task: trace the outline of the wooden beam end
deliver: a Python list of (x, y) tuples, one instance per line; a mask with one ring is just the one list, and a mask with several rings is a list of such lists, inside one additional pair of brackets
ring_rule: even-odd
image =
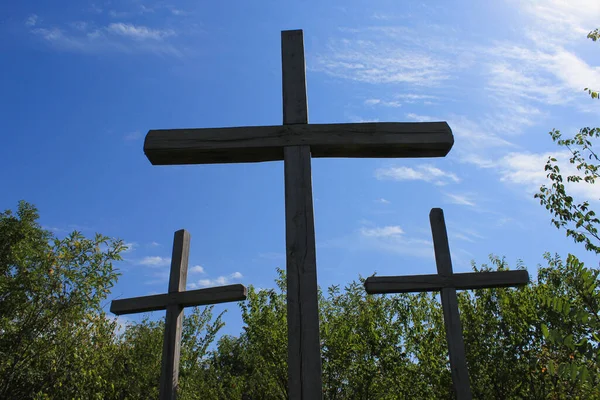
[(119, 312), (118, 307), (115, 306), (115, 300), (111, 301), (110, 312), (113, 314), (118, 315), (122, 315)]
[(285, 34), (286, 35), (303, 34), (303, 30), (301, 29), (295, 29), (293, 30), (285, 30), (281, 31), (282, 34), (282, 38)]

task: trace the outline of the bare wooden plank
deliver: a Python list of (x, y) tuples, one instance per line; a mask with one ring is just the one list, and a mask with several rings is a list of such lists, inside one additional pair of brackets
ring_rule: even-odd
[(386, 158), (407, 157), (443, 157), (450, 151), (454, 142), (452, 131), (446, 122), (403, 123), (378, 123), (334, 124), (302, 124), (256, 127), (153, 130), (148, 132), (144, 145), (144, 152), (153, 165), (199, 164), (274, 161), (283, 159), (283, 147), (309, 145), (312, 157)]
[(441, 290), (441, 299), (447, 339), (448, 345), (451, 373), (454, 385), (453, 384), (457, 400), (471, 400), (472, 398), (463, 337), (458, 305), (456, 289), (452, 288), (446, 288)]
[[(316, 261), (316, 247), (312, 193), (311, 158), (311, 148), (306, 145), (288, 145), (283, 150), (285, 185), (286, 240), (287, 313), (288, 335), (288, 394), (290, 400), (322, 400), (321, 358), (320, 347)], [(283, 108), (284, 112), (283, 122), (285, 126), (306, 127), (308, 122), (303, 36), (302, 31), (282, 31)]]
[(153, 311), (166, 309), (170, 305), (180, 305), (184, 307), (196, 306), (245, 300), (247, 295), (247, 290), (245, 286), (240, 284), (207, 288), (177, 293), (153, 295), (116, 300), (112, 301), (110, 311), (116, 315), (122, 315), (136, 313)]
[(444, 288), (450, 288), (454, 287), (458, 290), (506, 287), (526, 285), (529, 281), (529, 276), (526, 270), (516, 270), (514, 271), (501, 271), (479, 272), (452, 274), (451, 277), (434, 274), (428, 275), (390, 276), (375, 276), (367, 278), (364, 284), (367, 293), (371, 294), (400, 293), (438, 291)]
[(284, 124), (308, 124), (308, 112), (305, 67), (303, 35), (302, 30), (288, 30), (281, 33), (282, 73), (283, 115)]
[(170, 273), (168, 292), (173, 293), (181, 292), (186, 290), (187, 273), (188, 265), (191, 235), (185, 229), (174, 232), (174, 239), (173, 243), (171, 264)]
[[(456, 288), (445, 288), (441, 290), (441, 299), (449, 351), (449, 356), (454, 389), (458, 400), (470, 400), (472, 397), (461, 325), (456, 292)], [(433, 208), (430, 213), (430, 223), (432, 232), (437, 270), (439, 275), (446, 278), (451, 278), (453, 273), (448, 239), (443, 210), (439, 208)]]
[[(178, 384), (181, 335), (184, 311), (182, 304), (169, 304), (166, 309), (165, 330), (164, 332), (159, 395), (160, 400), (175, 400)], [(178, 294), (186, 289), (187, 272), (188, 266), (190, 243), (190, 233), (184, 230), (175, 231), (172, 251), (170, 275), (168, 291), (168, 295)]]
[(159, 390), (159, 400), (175, 400), (177, 395), (181, 341), (181, 336), (184, 310), (180, 305), (170, 305), (166, 307), (165, 329), (163, 339), (163, 348), (161, 366), (161, 376)]
[(288, 356), (288, 375), (289, 395), (291, 400), (321, 399), (321, 367), (318, 308), (316, 257), (310, 157), (310, 151), (308, 146), (285, 148), (284, 170), (285, 174), (286, 243), (287, 263)]
[(450, 277), (453, 273), (448, 239), (443, 210), (440, 208), (432, 208), (429, 215), (432, 234), (437, 271), (440, 276)]

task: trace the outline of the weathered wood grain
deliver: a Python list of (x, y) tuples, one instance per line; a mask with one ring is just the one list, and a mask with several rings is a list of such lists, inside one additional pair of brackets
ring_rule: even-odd
[[(424, 157), (444, 157), (453, 146), (454, 139), (450, 128), (446, 122), (404, 123), (375, 123), (321, 124), (301, 124), (274, 126), (222, 128), (153, 130), (148, 132), (144, 145), (144, 152), (152, 165), (227, 163), (273, 161), (283, 159), (283, 147), (309, 145), (312, 157), (381, 158)], [(294, 117), (295, 122), (305, 117)]]
[(288, 343), (289, 395), (291, 400), (321, 399), (321, 365), (319, 333), (316, 256), (310, 165), (310, 152), (307, 146), (286, 147), (284, 164), (285, 178), (286, 242), (287, 264), (286, 275), (287, 279)]
[(364, 285), (367, 293), (372, 294), (399, 293), (439, 291), (444, 288), (454, 288), (458, 290), (489, 288), (521, 286), (526, 285), (529, 281), (529, 276), (526, 270), (516, 270), (514, 271), (503, 271), (481, 272), (464, 273), (452, 274), (450, 277), (433, 274), (429, 275), (387, 276), (383, 276), (379, 277), (375, 276), (367, 278)]
[[(451, 373), (453, 380), (455, 393), (458, 400), (468, 400), (472, 399), (470, 384), (460, 318), (457, 299), (456, 288), (445, 288), (441, 290), (441, 299), (450, 359)], [(449, 245), (443, 211), (439, 208), (433, 208), (430, 213), (430, 222), (433, 239), (435, 257), (438, 274), (443, 277), (447, 278), (451, 277), (453, 273)]]
[(304, 51), (303, 30), (287, 30), (281, 32), (282, 75), (283, 115), (283, 123), (288, 125), (295, 124), (308, 124), (308, 108), (306, 84)]
[[(178, 382), (182, 326), (184, 313), (182, 304), (169, 304), (166, 309), (165, 329), (163, 339), (163, 348), (161, 366), (161, 377), (159, 389), (159, 398), (164, 400), (176, 398)], [(186, 289), (187, 274), (190, 244), (190, 233), (184, 230), (175, 231), (172, 252), (169, 284), (168, 291), (169, 295), (180, 293)]]
[(186, 290), (187, 274), (191, 236), (186, 230), (183, 229), (175, 232), (174, 237), (172, 252), (171, 264), (169, 282), (168, 293), (178, 293)]
[(457, 400), (471, 400), (472, 398), (468, 369), (466, 359), (465, 349), (459, 312), (456, 289), (452, 288), (446, 288), (441, 290), (441, 300), (447, 339), (452, 379), (453, 379), (453, 385)]
[[(285, 185), (287, 307), (288, 343), (288, 392), (290, 400), (322, 400), (321, 358), (320, 349), (316, 257), (316, 248), (312, 191), (311, 164), (311, 148), (306, 145), (287, 145), (283, 150)], [(282, 31), (282, 53), (284, 125), (293, 124), (306, 124), (308, 119), (303, 38), (302, 31)]]
[(145, 296), (115, 300), (111, 304), (110, 311), (117, 315), (121, 315), (146, 312), (166, 309), (170, 305), (179, 305), (187, 307), (246, 300), (247, 291), (246, 286), (239, 284), (225, 286), (208, 288), (182, 292), (178, 293), (164, 294)]

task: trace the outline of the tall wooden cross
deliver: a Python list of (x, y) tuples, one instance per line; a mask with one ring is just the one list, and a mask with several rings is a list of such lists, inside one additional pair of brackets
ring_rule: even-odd
[(175, 231), (172, 255), (168, 293), (163, 294), (116, 300), (112, 301), (110, 311), (117, 315), (146, 312), (166, 309), (166, 315), (161, 368), (160, 389), (160, 400), (175, 400), (178, 383), (181, 335), (184, 312), (182, 308), (187, 307), (245, 300), (248, 291), (243, 285), (239, 284), (189, 291), (185, 290), (186, 286), (190, 241), (190, 234), (184, 230)]
[(446, 227), (442, 208), (433, 208), (430, 213), (430, 221), (433, 239), (435, 256), (438, 274), (432, 275), (424, 275), (381, 277), (369, 277), (365, 282), (366, 291), (370, 294), (440, 291), (449, 352), (450, 364), (454, 390), (458, 400), (468, 400), (472, 398), (466, 360), (464, 344), (457, 300), (457, 289), (473, 289), (518, 286), (526, 285), (529, 281), (529, 276), (526, 270), (463, 273), (453, 274)]
[(423, 157), (443, 157), (448, 153), (454, 142), (451, 130), (446, 122), (411, 123), (312, 124), (308, 124), (308, 119), (303, 34), (301, 30), (282, 31), (282, 48), (283, 125), (223, 128), (160, 130), (149, 130), (144, 145), (145, 154), (153, 165), (259, 162), (284, 160), (286, 232), (287, 316), (288, 334), (288, 392), (291, 400), (320, 400), (322, 393), (315, 241), (311, 175), (311, 157), (351, 157), (374, 158)]

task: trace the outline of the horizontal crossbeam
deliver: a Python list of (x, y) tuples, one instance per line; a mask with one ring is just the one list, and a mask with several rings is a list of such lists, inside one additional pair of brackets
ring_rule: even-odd
[(247, 295), (247, 290), (245, 286), (240, 284), (236, 284), (226, 286), (214, 287), (203, 289), (139, 297), (117, 300), (112, 301), (110, 311), (115, 314), (119, 315), (153, 311), (166, 309), (170, 305), (177, 305), (185, 307), (214, 304), (245, 300)]
[(453, 274), (450, 276), (443, 276), (435, 274), (429, 275), (393, 276), (370, 277), (363, 283), (368, 294), (398, 293), (439, 291), (445, 288), (454, 288), (458, 290), (520, 286), (526, 285), (529, 281), (529, 276), (526, 270), (517, 270), (513, 271), (504, 271), (484, 272), (462, 273)]
[(312, 157), (372, 158), (433, 157), (443, 157), (450, 151), (454, 142), (452, 131), (446, 122), (424, 122), (422, 123), (359, 123), (337, 124), (301, 124), (274, 126), (190, 129), (150, 130), (145, 138), (144, 151), (152, 165), (198, 164), (254, 162), (283, 160), (283, 147), (309, 145)]

